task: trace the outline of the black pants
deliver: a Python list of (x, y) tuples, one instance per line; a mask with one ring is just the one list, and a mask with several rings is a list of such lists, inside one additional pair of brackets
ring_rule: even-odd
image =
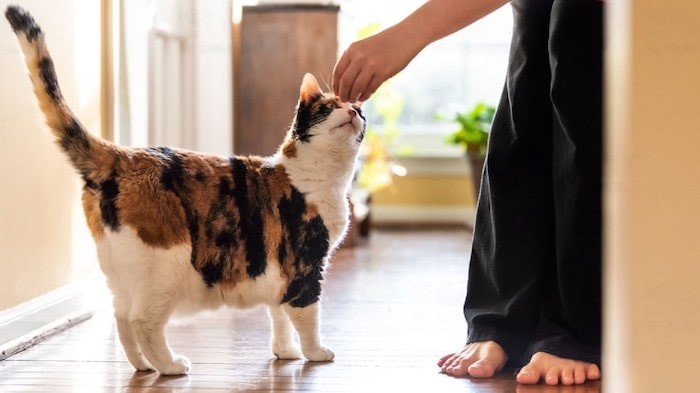
[(559, 356), (600, 363), (601, 329), (601, 212), (602, 142), (602, 82), (603, 4), (596, 0), (516, 0), (511, 3), (514, 14), (514, 29), (506, 84), (492, 127), (478, 204), (464, 313), (469, 326), (468, 342), (494, 340), (504, 347), (512, 365), (523, 364), (534, 352), (543, 351)]

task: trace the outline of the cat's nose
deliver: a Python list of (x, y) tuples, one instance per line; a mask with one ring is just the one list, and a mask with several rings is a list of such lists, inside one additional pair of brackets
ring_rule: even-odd
[(354, 109), (350, 109), (349, 108), (348, 113), (352, 119), (353, 118), (358, 115), (357, 114), (357, 113)]

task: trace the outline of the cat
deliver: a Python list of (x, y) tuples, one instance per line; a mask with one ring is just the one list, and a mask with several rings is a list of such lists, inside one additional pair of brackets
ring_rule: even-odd
[[(132, 148), (117, 145), (88, 133), (71, 111), (61, 93), (52, 60), (45, 44), (44, 34), (28, 11), (9, 5), (5, 14), (18, 38), (40, 108), (59, 145), (84, 181), (82, 203), (88, 226), (96, 244), (99, 263), (112, 293), (117, 330), (127, 360), (138, 370), (155, 370), (164, 375), (188, 374), (191, 366), (188, 358), (171, 352), (163, 330), (171, 314), (223, 307), (247, 307), (266, 304), (271, 322), (271, 350), (280, 360), (304, 357), (310, 361), (331, 361), (335, 353), (321, 344), (319, 333), (321, 284), (330, 257), (348, 229), (349, 209), (347, 198), (366, 125), (359, 105), (340, 102), (332, 93), (324, 92), (311, 74), (304, 75), (292, 124), (278, 151), (270, 157), (246, 156), (223, 157), (173, 148)], [(300, 343), (293, 337), (296, 329)]]

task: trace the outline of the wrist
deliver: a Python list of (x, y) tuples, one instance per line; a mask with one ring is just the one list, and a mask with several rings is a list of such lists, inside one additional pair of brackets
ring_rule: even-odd
[(408, 23), (404, 21), (393, 27), (392, 33), (397, 38), (393, 41), (405, 47), (412, 58), (420, 52), (433, 41), (430, 36), (427, 30), (413, 23)]

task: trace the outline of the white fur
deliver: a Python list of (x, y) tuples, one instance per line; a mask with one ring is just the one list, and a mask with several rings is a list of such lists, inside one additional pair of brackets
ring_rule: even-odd
[[(149, 246), (141, 241), (134, 230), (128, 226), (122, 226), (118, 232), (106, 231), (104, 238), (96, 242), (100, 263), (114, 296), (114, 308), (119, 336), (127, 358), (133, 366), (139, 370), (155, 369), (165, 375), (183, 374), (189, 372), (190, 360), (171, 352), (164, 335), (164, 328), (172, 313), (190, 313), (204, 309), (214, 309), (225, 305), (233, 307), (248, 307), (259, 304), (268, 304), (273, 328), (271, 341), (273, 353), (281, 358), (297, 358), (301, 356), (298, 346), (293, 339), (292, 325), (296, 328), (302, 340), (303, 352), (308, 360), (321, 361), (330, 360), (334, 357), (331, 351), (321, 346), (318, 335), (319, 315), (318, 307), (294, 308), (280, 305), (285, 283), (280, 271), (278, 261), (268, 261), (265, 273), (254, 280), (248, 280), (226, 289), (219, 285), (209, 288), (190, 262), (190, 247), (182, 245), (166, 249), (160, 249)], [(288, 315), (293, 310), (294, 325)]]
[(333, 111), (325, 121), (313, 127), (309, 132), (313, 135), (310, 142), (296, 142), (298, 154), (294, 157), (286, 157), (281, 150), (272, 158), (273, 162), (284, 165), (293, 185), (303, 193), (308, 201), (316, 205), (323, 220), (329, 231), (331, 249), (335, 249), (342, 239), (347, 229), (349, 221), (349, 210), (347, 198), (359, 151), (358, 135), (364, 131), (364, 122), (357, 114), (351, 115), (352, 107), (347, 103)]

